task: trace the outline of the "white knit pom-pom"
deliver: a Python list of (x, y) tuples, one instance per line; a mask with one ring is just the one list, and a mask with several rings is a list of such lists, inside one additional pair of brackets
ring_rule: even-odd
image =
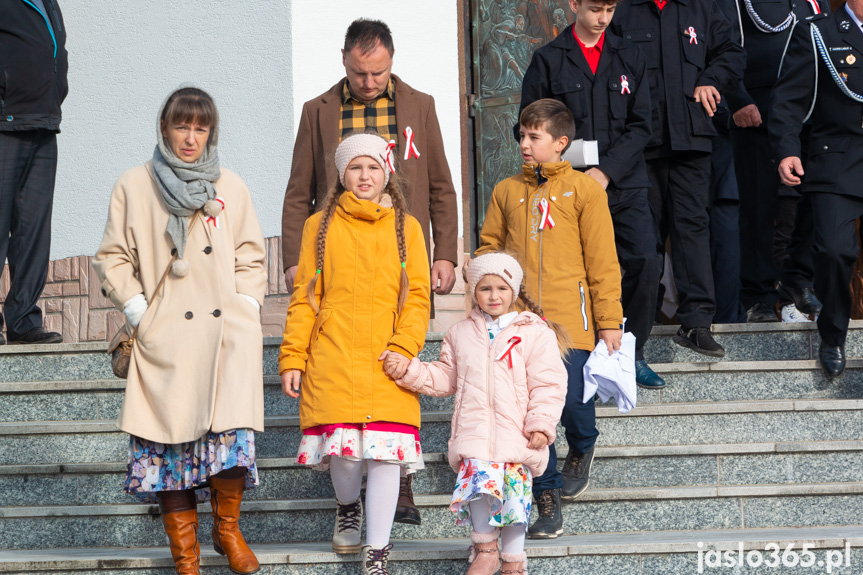
[(189, 273), (191, 268), (191, 264), (184, 260), (176, 260), (172, 265), (171, 270), (173, 275), (181, 278), (187, 276)]
[(223, 208), (223, 204), (214, 199), (210, 199), (204, 204), (203, 209), (204, 213), (209, 217), (215, 217), (219, 215)]

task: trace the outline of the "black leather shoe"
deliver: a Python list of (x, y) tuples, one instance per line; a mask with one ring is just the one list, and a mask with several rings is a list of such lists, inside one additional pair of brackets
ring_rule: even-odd
[(746, 323), (761, 323), (778, 322), (779, 320), (774, 309), (768, 304), (764, 302), (758, 302), (747, 310), (746, 315)]
[(635, 362), (636, 374), (636, 382), (637, 386), (647, 389), (660, 389), (665, 387), (666, 383), (664, 379), (654, 372), (646, 362), (645, 360), (638, 360)]
[(564, 483), (561, 494), (561, 498), (566, 501), (573, 501), (584, 492), (588, 488), (590, 476), (590, 471), (595, 450), (595, 446), (587, 452), (583, 454), (577, 454), (570, 450), (566, 458), (562, 472)]
[(533, 508), (539, 511), (539, 516), (537, 520), (528, 530), (528, 538), (533, 539), (548, 539), (557, 538), (563, 531), (563, 521), (561, 507), (561, 492), (560, 488), (542, 491), (536, 501), (536, 506)]
[(823, 368), (829, 377), (834, 377), (838, 376), (844, 371), (846, 363), (845, 351), (844, 346), (832, 346), (822, 343), (819, 350), (819, 358)]
[(6, 343), (6, 339), (2, 332), (0, 332), (0, 345), (5, 345)]
[(60, 333), (54, 332), (46, 332), (41, 326), (32, 328), (20, 336), (16, 338), (9, 337), (9, 344), (53, 344), (62, 342), (62, 337)]
[(681, 346), (689, 348), (699, 353), (712, 357), (720, 358), (725, 356), (725, 349), (715, 341), (709, 329), (703, 327), (689, 328), (680, 327), (678, 331), (672, 338), (674, 342)]
[(781, 282), (776, 286), (779, 293), (780, 302), (787, 303), (793, 303), (802, 314), (809, 315), (815, 315), (820, 314), (822, 305), (813, 291), (810, 287), (799, 289), (783, 285)]
[(400, 479), (400, 491), (395, 514), (394, 521), (400, 523), (414, 525), (421, 525), (421, 518), (420, 513), (414, 502), (412, 490), (412, 481), (413, 475), (411, 474)]

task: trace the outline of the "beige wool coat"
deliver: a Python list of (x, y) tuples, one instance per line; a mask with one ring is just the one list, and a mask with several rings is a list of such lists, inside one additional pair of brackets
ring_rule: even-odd
[(161, 293), (153, 293), (171, 260), (174, 246), (166, 232), (169, 215), (149, 164), (124, 172), (113, 189), (103, 241), (93, 263), (104, 293), (120, 310), (131, 297), (143, 293), (149, 305), (140, 322), (129, 369), (124, 400), (118, 424), (124, 432), (159, 443), (174, 444), (195, 440), (207, 433), (248, 427), (262, 432), (264, 422), (262, 356), (262, 333), (259, 310), (238, 294), (249, 295), (262, 305), (267, 281), (263, 235), (247, 187), (237, 174), (223, 168), (215, 185), (217, 196), (226, 202), (217, 228), (198, 212), (185, 249), (185, 260), (192, 265), (188, 276), (180, 278), (169, 274)]

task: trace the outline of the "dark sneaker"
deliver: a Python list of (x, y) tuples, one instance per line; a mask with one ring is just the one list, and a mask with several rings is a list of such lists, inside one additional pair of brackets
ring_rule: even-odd
[(528, 530), (528, 538), (535, 539), (546, 539), (557, 538), (563, 531), (563, 521), (561, 507), (561, 489), (544, 490), (539, 496), (536, 501), (535, 509), (538, 510), (539, 516), (537, 520)]
[(566, 458), (562, 472), (564, 483), (562, 490), (561, 497), (564, 501), (573, 501), (587, 489), (589, 484), (591, 466), (595, 450), (595, 446), (587, 452), (583, 454), (577, 454), (570, 450)]
[(680, 327), (678, 331), (672, 338), (674, 342), (683, 347), (689, 348), (699, 353), (712, 357), (721, 358), (725, 356), (725, 349), (715, 341), (709, 329), (703, 327), (689, 328)]
[(9, 344), (53, 344), (62, 342), (62, 337), (60, 333), (54, 332), (47, 332), (41, 327), (36, 327), (29, 330), (20, 336), (16, 338), (9, 337)]
[(421, 517), (419, 511), (414, 502), (412, 490), (412, 481), (413, 473), (400, 479), (400, 491), (395, 514), (394, 521), (400, 523), (414, 525), (421, 525)]
[(780, 282), (777, 286), (780, 302), (786, 304), (793, 303), (799, 311), (805, 315), (811, 316), (820, 314), (822, 305), (813, 291), (810, 287), (799, 289), (784, 285)]
[(773, 307), (764, 302), (758, 302), (747, 310), (746, 315), (746, 323), (761, 323), (778, 322), (779, 320)]
[(665, 387), (666, 383), (664, 379), (654, 372), (646, 362), (645, 360), (638, 360), (635, 362), (636, 374), (636, 382), (637, 386), (647, 389), (660, 389)]

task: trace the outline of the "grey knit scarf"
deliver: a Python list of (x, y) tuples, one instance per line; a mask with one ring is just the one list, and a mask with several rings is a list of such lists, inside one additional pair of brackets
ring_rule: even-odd
[(171, 149), (165, 141), (161, 131), (160, 121), (162, 109), (157, 117), (157, 144), (153, 156), (153, 167), (160, 190), (170, 215), (166, 230), (175, 245), (179, 259), (183, 258), (188, 234), (189, 218), (209, 200), (215, 198), (216, 192), (213, 183), (220, 178), (220, 168), (217, 149), (218, 126), (213, 126), (208, 145), (202, 156), (194, 163), (187, 163), (176, 157)]

